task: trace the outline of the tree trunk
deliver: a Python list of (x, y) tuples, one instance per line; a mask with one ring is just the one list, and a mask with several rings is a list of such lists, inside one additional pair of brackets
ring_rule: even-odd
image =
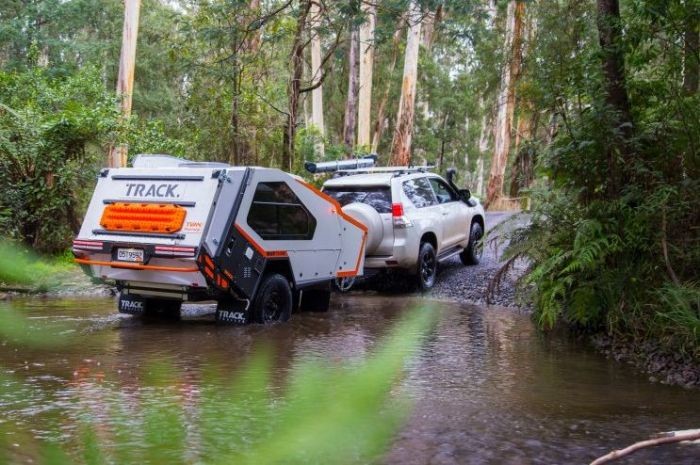
[(288, 171), (292, 171), (293, 167), (294, 157), (296, 129), (299, 101), (301, 86), (301, 81), (303, 74), (303, 54), (304, 44), (302, 37), (305, 28), (310, 7), (310, 2), (303, 0), (300, 4), (300, 10), (290, 56), (290, 60), (292, 67), (291, 74), (287, 89), (288, 97), (288, 112), (283, 135), (282, 160), (282, 169)]
[(489, 136), (492, 132), (491, 124), (491, 118), (484, 115), (482, 118), (481, 131), (479, 139), (479, 157), (477, 161), (476, 186), (476, 194), (479, 196), (483, 196), (484, 170), (484, 162), (488, 149)]
[[(312, 77), (311, 81), (312, 85), (317, 85), (322, 75), (321, 44), (319, 30), (321, 15), (321, 7), (319, 3), (312, 1), (310, 11), (310, 21), (312, 30), (311, 47), (311, 71)], [(324, 144), (323, 140), (325, 137), (322, 84), (312, 90), (312, 115), (311, 119), (312, 123), (320, 133), (321, 139), (316, 145), (316, 154), (323, 157), (324, 153)]]
[(417, 72), (421, 25), (421, 13), (419, 5), (412, 0), (409, 7), (408, 20), (409, 24), (407, 36), (402, 87), (396, 121), (396, 126), (393, 138), (391, 164), (399, 166), (410, 165), (412, 135), (413, 131)]
[(686, 0), (686, 10), (684, 30), (684, 58), (683, 89), (687, 95), (693, 95), (697, 93), (700, 79), (700, 63), (699, 59), (700, 55), (700, 29), (698, 26), (700, 13), (691, 0)]
[(515, 84), (520, 70), (521, 60), (522, 25), (525, 6), (524, 2), (511, 0), (508, 5), (507, 12), (505, 45), (508, 55), (502, 71), (501, 84), (497, 103), (498, 107), (495, 128), (494, 148), (486, 196), (485, 208), (487, 208), (503, 196), (504, 177), (510, 148), (513, 117), (515, 102)]
[(359, 44), (359, 33), (356, 27), (352, 27), (349, 39), (348, 48), (348, 90), (345, 109), (343, 138), (347, 156), (352, 155), (354, 147), (358, 100), (358, 70), (359, 64), (358, 60)]
[[(239, 69), (233, 74), (238, 76), (236, 87), (238, 92), (234, 94), (235, 105), (232, 105), (232, 109), (235, 110), (236, 118), (236, 126), (233, 125), (234, 118), (232, 116), (232, 128), (235, 128), (233, 132), (236, 139), (235, 143), (236, 163), (242, 166), (255, 165), (255, 156), (257, 141), (257, 130), (255, 125), (244, 125), (243, 131), (241, 128), (241, 118), (239, 106), (241, 93), (243, 82), (243, 69), (239, 67)], [(259, 52), (261, 45), (261, 29), (257, 28), (248, 35), (243, 47), (243, 52), (248, 56), (254, 56)], [(251, 17), (260, 17), (260, 0), (250, 0), (249, 7)], [(247, 105), (254, 105), (253, 113), (258, 114), (258, 102)], [(248, 84), (256, 88), (258, 84), (254, 80)], [(237, 53), (234, 48), (233, 53)]]
[[(121, 107), (122, 118), (129, 119), (131, 112), (136, 50), (141, 0), (125, 0), (125, 6), (122, 43), (117, 84), (117, 94), (121, 101), (120, 109)], [(120, 145), (111, 149), (108, 160), (108, 166), (113, 167), (124, 167), (127, 163), (128, 147), (125, 145)]]
[[(383, 132), (386, 126), (386, 108), (391, 88), (391, 79), (387, 79), (382, 97), (378, 106), (373, 132), (371, 152), (376, 154), (378, 150), (378, 146), (380, 142)], [(391, 76), (395, 70), (398, 57), (398, 48), (401, 36), (400, 34), (401, 30), (398, 28), (393, 37), (393, 51), (391, 64), (388, 68), (388, 75)]]
[(632, 120), (629, 100), (626, 87), (624, 58), (621, 46), (622, 30), (619, 6), (618, 0), (597, 0), (597, 23), (599, 35), (599, 42), (602, 52), (602, 66), (603, 70), (606, 102), (614, 114), (611, 124), (620, 129), (621, 139), (615, 140), (608, 150), (608, 181), (605, 193), (609, 196), (617, 195), (622, 181), (620, 172), (624, 162), (620, 163), (616, 154), (616, 149), (626, 159), (630, 154), (629, 140), (632, 134)]
[(363, 150), (369, 149), (370, 143), (371, 107), (374, 54), (374, 33), (376, 22), (376, 5), (372, 3), (363, 3), (361, 7), (366, 16), (365, 21), (360, 28), (359, 96), (358, 101), (358, 124), (357, 145)]

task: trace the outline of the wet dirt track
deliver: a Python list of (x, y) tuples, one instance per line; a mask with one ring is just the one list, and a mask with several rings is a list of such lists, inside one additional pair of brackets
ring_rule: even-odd
[[(609, 450), (623, 446), (657, 432), (698, 427), (700, 420), (700, 395), (698, 391), (649, 383), (644, 376), (573, 343), (543, 339), (534, 329), (528, 316), (504, 308), (468, 306), (439, 302), (439, 323), (408, 368), (400, 390), (415, 400), (415, 408), (406, 426), (400, 432), (382, 462), (392, 464), (523, 464), (586, 463)], [(182, 372), (186, 389), (196, 390), (203, 377), (202, 368), (214, 360), (224, 374), (235, 373), (257, 347), (268, 344), (275, 352), (274, 375), (281, 385), (287, 373), (303, 358), (322, 358), (338, 361), (353, 360), (371, 353), (378, 341), (409, 308), (431, 302), (412, 296), (383, 296), (357, 293), (346, 296), (335, 295), (329, 314), (297, 314), (284, 325), (235, 327), (215, 325), (212, 306), (186, 306), (184, 319), (179, 322), (147, 322), (114, 313), (114, 299), (32, 300), (14, 302), (35, 322), (61, 322), (69, 334), (77, 335), (81, 342), (54, 352), (4, 349), (0, 353), (0, 368), (20, 382), (11, 398), (0, 399), (0, 423), (12, 423), (40, 437), (50, 437), (49, 431), (60, 430), (66, 437), (73, 433), (76, 421), (87, 406), (100, 419), (100, 386), (106, 384), (128, 396), (141, 396), (143, 369), (154, 359), (164, 360)], [(700, 446), (675, 445), (640, 452), (616, 463), (700, 464)]]

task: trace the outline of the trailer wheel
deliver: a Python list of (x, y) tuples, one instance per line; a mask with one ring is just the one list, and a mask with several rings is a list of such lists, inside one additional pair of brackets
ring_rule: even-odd
[(276, 273), (272, 273), (265, 276), (256, 294), (253, 305), (253, 317), (256, 322), (264, 324), (268, 324), (287, 321), (290, 317), (292, 308), (292, 294), (289, 282), (284, 276)]
[(311, 289), (302, 291), (300, 309), (301, 311), (320, 312), (327, 312), (329, 308), (331, 293), (329, 289)]

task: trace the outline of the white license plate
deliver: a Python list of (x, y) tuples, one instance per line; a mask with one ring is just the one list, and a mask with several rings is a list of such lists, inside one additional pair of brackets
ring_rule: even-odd
[(144, 252), (142, 249), (126, 248), (118, 248), (117, 251), (117, 261), (133, 262), (137, 262), (142, 263), (144, 260)]

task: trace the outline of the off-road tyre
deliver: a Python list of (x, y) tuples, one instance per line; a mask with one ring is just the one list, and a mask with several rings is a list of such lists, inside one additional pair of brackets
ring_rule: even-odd
[(307, 290), (302, 290), (301, 301), (299, 309), (300, 311), (319, 312), (326, 312), (329, 310), (331, 294), (330, 289), (311, 289)]
[(476, 265), (480, 263), (483, 253), (484, 244), (483, 243), (483, 229), (479, 223), (475, 222), (471, 225), (469, 242), (466, 249), (460, 253), (460, 260), (465, 265)]
[(253, 302), (252, 309), (252, 313), (253, 321), (262, 324), (270, 324), (287, 321), (291, 315), (293, 300), (292, 293), (288, 279), (281, 275), (276, 273), (270, 273), (264, 277), (259, 287)]
[(418, 289), (422, 292), (430, 290), (434, 285), (436, 281), (437, 275), (438, 262), (435, 249), (431, 243), (425, 242), (421, 244), (419, 251), (417, 267), (417, 283)]

